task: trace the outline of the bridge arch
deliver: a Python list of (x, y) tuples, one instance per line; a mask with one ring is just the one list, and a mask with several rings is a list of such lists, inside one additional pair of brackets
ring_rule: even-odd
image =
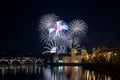
[(12, 63), (13, 66), (17, 66), (21, 65), (20, 61), (14, 60)]
[(34, 64), (33, 61), (27, 60), (26, 59), (23, 63), (23, 65), (29, 66)]
[(0, 61), (0, 66), (8, 66), (9, 65), (8, 61), (6, 61), (2, 60), (4, 61)]

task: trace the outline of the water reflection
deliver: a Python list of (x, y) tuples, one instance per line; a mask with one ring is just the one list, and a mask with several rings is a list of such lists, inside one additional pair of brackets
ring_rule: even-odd
[(103, 75), (95, 73), (95, 71), (84, 70), (83, 68), (79, 66), (80, 67), (66, 66), (61, 66), (57, 67), (53, 67), (52, 71), (49, 67), (49, 69), (47, 68), (48, 69), (44, 69), (45, 80), (112, 80), (112, 77), (105, 75)]
[(16, 66), (18, 67), (11, 66), (8, 66), (4, 67), (0, 67), (0, 74), (3, 76), (7, 74), (12, 74), (23, 73), (30, 74), (34, 74), (38, 73), (39, 75), (41, 68), (42, 67), (34, 66), (28, 66), (30, 67), (24, 66)]
[[(80, 66), (56, 66), (52, 67), (48, 66), (50, 67), (36, 66), (18, 66), (16, 67), (12, 66), (9, 66), (5, 67), (0, 67), (0, 74), (2, 77), (0, 77), (1, 78), (0, 80), (7, 80), (9, 79), (3, 77), (8, 77), (7, 76), (8, 74), (13, 75), (17, 75), (17, 77), (18, 77), (22, 76), (18, 74), (23, 74), (25, 78), (25, 80), (113, 80), (113, 77), (111, 76), (100, 74), (98, 72), (94, 71), (92, 71), (84, 69)], [(13, 77), (12, 80), (16, 80), (17, 79)], [(20, 80), (19, 78), (18, 80)]]

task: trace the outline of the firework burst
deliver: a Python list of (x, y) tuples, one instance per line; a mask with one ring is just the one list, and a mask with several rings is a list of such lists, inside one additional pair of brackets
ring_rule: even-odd
[(82, 20), (77, 19), (79, 20), (70, 21), (72, 22), (69, 25), (64, 22), (64, 21), (59, 19), (59, 17), (54, 14), (46, 14), (48, 15), (44, 15), (41, 19), (39, 23), (40, 32), (41, 36), (41, 41), (42, 41), (48, 45), (48, 47), (43, 47), (49, 50), (42, 53), (67, 53), (67, 49), (68, 47), (71, 48), (72, 46), (73, 41), (74, 41), (74, 45), (77, 45), (77, 46), (75, 46), (76, 50), (76, 54), (80, 48), (79, 47), (78, 49), (78, 45), (80, 42), (82, 38), (86, 35), (87, 29), (88, 28), (86, 23)]
[(50, 28), (49, 29), (49, 37), (54, 40), (58, 38), (63, 38), (65, 35), (66, 37), (66, 35), (68, 31), (68, 27), (65, 22), (64, 22), (60, 20), (58, 21), (57, 21), (55, 25), (54, 25)]
[(79, 38), (80, 38), (86, 35), (87, 29), (88, 28), (86, 23), (82, 20), (78, 20), (80, 19), (76, 20), (75, 20), (70, 23), (70, 32), (69, 32), (71, 37), (76, 39)]
[(57, 48), (54, 42), (51, 41), (51, 43), (47, 43), (47, 47), (43, 47), (46, 49), (48, 49), (41, 54), (52, 53), (50, 54), (55, 53), (56, 53)]
[(41, 35), (41, 40), (44, 42), (48, 42), (52, 40), (56, 41), (57, 39), (64, 38), (67, 34), (68, 30), (68, 26), (64, 21), (60, 20), (59, 20), (58, 16), (57, 16), (54, 14), (46, 14), (48, 15), (44, 15), (41, 19), (39, 23), (39, 28)]
[(53, 26), (56, 22), (57, 21), (59, 20), (59, 17), (52, 13), (53, 14), (48, 14), (43, 16), (41, 19), (39, 25), (40, 23), (40, 27), (42, 31), (48, 30), (49, 28)]

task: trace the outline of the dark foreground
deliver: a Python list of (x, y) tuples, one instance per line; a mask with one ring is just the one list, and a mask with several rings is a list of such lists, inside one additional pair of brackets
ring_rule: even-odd
[[(17, 67), (12, 66), (8, 66), (0, 67), (0, 80), (120, 80), (120, 78), (119, 74), (114, 74), (114, 71), (113, 73), (106, 69), (105, 70), (101, 68), (101, 70), (95, 69), (91, 69), (94, 67), (87, 65), (85, 66), (93, 67), (88, 69), (89, 68), (82, 66), (84, 67), (80, 66), (64, 66), (66, 65), (60, 66), (53, 66), (47, 65), (45, 66), (15, 66)], [(107, 73), (111, 72), (110, 73), (110, 74)]]

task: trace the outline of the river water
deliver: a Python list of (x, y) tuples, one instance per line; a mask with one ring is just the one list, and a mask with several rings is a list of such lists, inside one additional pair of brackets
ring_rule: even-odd
[(51, 66), (47, 65), (46, 67), (42, 66), (16, 66), (18, 67), (11, 66), (7, 67), (9, 66), (0, 67), (0, 80), (120, 80), (120, 79), (117, 78), (117, 77), (109, 75), (102, 73), (102, 74), (96, 71), (88, 70), (89, 69), (84, 69), (80, 66)]

